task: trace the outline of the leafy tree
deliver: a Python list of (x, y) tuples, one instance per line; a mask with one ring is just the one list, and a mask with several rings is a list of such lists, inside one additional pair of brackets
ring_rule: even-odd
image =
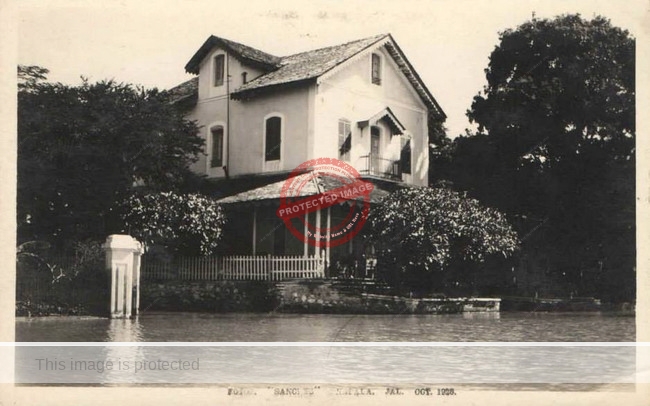
[(128, 233), (146, 245), (151, 246), (156, 245), (163, 246), (173, 253), (184, 255), (209, 255), (214, 253), (223, 234), (223, 227), (225, 223), (225, 216), (220, 206), (211, 199), (195, 194), (189, 194), (183, 195), (170, 192), (162, 192), (139, 196), (135, 194), (125, 201), (124, 219)]
[(456, 285), (471, 282), (462, 272), (473, 264), (481, 263), (496, 255), (509, 257), (518, 248), (518, 238), (503, 214), (493, 209), (483, 207), (475, 200), (448, 189), (440, 188), (405, 188), (393, 192), (371, 211), (368, 222), (369, 228), (368, 241), (374, 244), (378, 251), (378, 265), (383, 277), (393, 284), (400, 284), (407, 288), (427, 291), (446, 288), (439, 283), (446, 279)]
[(613, 293), (603, 281), (617, 279), (626, 281), (614, 299), (633, 299), (635, 232), (634, 204), (635, 132), (635, 42), (627, 31), (614, 27), (603, 17), (586, 20), (577, 15), (564, 15), (551, 20), (533, 20), (500, 34), (500, 43), (493, 51), (486, 71), (487, 85), (474, 99), (467, 116), (478, 126), (478, 132), (454, 139), (450, 173), (455, 186), (521, 220), (517, 225), (524, 236), (544, 223), (544, 231), (540, 252), (527, 251), (529, 255), (545, 256), (554, 272), (579, 295), (596, 294), (604, 297)]
[(60, 245), (65, 242), (104, 238), (109, 233), (119, 231), (121, 223), (115, 210), (117, 202), (124, 200), (132, 191), (134, 184), (144, 185), (153, 190), (174, 190), (182, 184), (188, 172), (188, 166), (202, 149), (203, 140), (198, 136), (197, 124), (188, 120), (170, 101), (166, 93), (153, 89), (146, 89), (109, 80), (90, 84), (86, 79), (78, 86), (43, 82), (48, 71), (44, 68), (19, 66), (18, 119), (18, 241), (46, 240)]

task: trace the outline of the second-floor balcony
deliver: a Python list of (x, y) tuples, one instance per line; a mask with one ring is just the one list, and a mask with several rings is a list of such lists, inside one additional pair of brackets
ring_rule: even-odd
[(361, 175), (367, 175), (379, 177), (387, 179), (401, 181), (402, 179), (402, 173), (400, 161), (398, 160), (386, 158), (373, 154), (369, 154), (360, 157), (361, 161), (361, 167), (359, 171)]

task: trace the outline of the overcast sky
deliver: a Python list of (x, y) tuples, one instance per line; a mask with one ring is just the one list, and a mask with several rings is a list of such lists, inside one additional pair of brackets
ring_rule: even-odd
[(614, 25), (627, 29), (635, 36), (640, 35), (643, 15), (648, 3), (643, 1), (514, 1), (412, 0), (280, 1), (243, 0), (239, 1), (105, 1), (22, 1), (18, 7), (18, 62), (50, 68), (49, 80), (77, 85), (82, 75), (94, 81), (109, 78), (150, 87), (169, 88), (192, 77), (184, 72), (184, 65), (210, 34), (240, 42), (279, 56), (345, 42), (380, 33), (391, 33), (448, 116), (448, 135), (454, 137), (470, 126), (464, 114), (485, 83), (484, 73), (490, 53), (498, 42), (498, 32), (518, 25), (531, 18), (533, 12), (540, 18), (578, 12), (588, 19), (599, 14), (610, 18)]

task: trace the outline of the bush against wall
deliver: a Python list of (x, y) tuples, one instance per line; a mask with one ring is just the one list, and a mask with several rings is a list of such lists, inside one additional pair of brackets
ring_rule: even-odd
[(430, 188), (407, 188), (393, 192), (370, 212), (368, 238), (378, 251), (378, 273), (391, 284), (424, 292), (443, 288), (442, 281), (451, 280), (457, 284), (466, 282), (477, 265), (495, 256), (508, 257), (516, 251), (519, 243), (517, 235), (503, 214), (494, 209), (481, 206), (477, 200), (468, 198), (462, 194), (448, 189)]
[(170, 253), (181, 255), (209, 255), (214, 254), (222, 237), (226, 218), (222, 208), (211, 199), (197, 194), (179, 194), (171, 192), (163, 192), (141, 195), (132, 195), (124, 204), (125, 209), (123, 218), (127, 228), (125, 232), (131, 235), (148, 246), (159, 245), (168, 249)]

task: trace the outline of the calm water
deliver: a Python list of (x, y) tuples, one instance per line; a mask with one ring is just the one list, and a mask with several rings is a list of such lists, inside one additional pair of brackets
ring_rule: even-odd
[[(635, 341), (635, 318), (601, 314), (553, 314), (519, 313), (452, 315), (331, 315), (146, 313), (133, 320), (113, 320), (92, 318), (56, 317), (16, 320), (16, 341), (51, 342), (55, 341), (142, 342), (188, 341), (201, 342), (276, 342), (280, 341), (341, 342), (337, 345), (296, 346), (224, 345), (178, 346), (56, 346), (16, 347), (16, 375), (19, 382), (28, 383), (230, 383), (273, 383), (400, 382), (516, 384), (561, 383), (597, 384), (634, 382), (636, 351), (634, 347), (592, 347), (442, 346), (420, 345), (352, 346), (345, 343), (360, 341), (384, 342), (527, 341), (539, 342), (550, 341)], [(184, 371), (134, 370), (109, 371), (45, 370), (35, 360), (46, 358), (50, 360), (123, 360), (136, 365), (159, 360), (187, 360), (196, 362), (197, 369)]]
[(635, 318), (596, 313), (517, 313), (449, 315), (327, 315), (158, 313), (150, 312), (139, 316), (136, 320), (114, 320), (90, 318), (60, 317), (21, 319), (16, 322), (16, 341), (145, 341), (149, 342), (178, 341), (216, 342), (229, 341), (265, 342), (286, 341), (313, 341), (317, 342), (340, 341), (445, 341), (635, 341)]

